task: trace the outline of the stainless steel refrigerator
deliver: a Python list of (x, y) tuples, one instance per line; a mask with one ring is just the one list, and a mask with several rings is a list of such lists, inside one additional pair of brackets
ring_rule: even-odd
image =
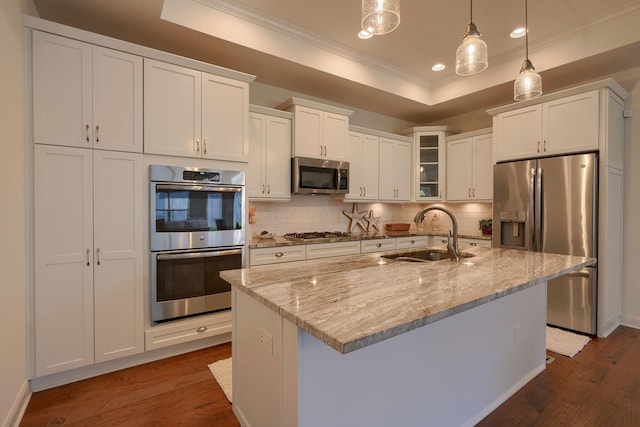
[[(598, 194), (598, 157), (596, 153), (591, 153), (502, 163), (494, 165), (493, 246), (500, 247), (597, 258)], [(547, 324), (589, 334), (596, 335), (597, 285), (597, 265), (548, 281), (547, 295)]]

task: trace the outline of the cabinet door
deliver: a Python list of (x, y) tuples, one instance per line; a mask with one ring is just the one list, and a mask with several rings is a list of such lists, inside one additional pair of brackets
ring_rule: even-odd
[(542, 151), (542, 105), (531, 106), (499, 114), (495, 117), (494, 124), (494, 131), (497, 132), (497, 139), (496, 156), (498, 161), (518, 159), (540, 156)]
[(411, 177), (411, 144), (403, 141), (398, 141), (385, 138), (379, 138), (379, 199), (395, 201), (405, 201), (410, 199)]
[(467, 138), (447, 142), (447, 177), (446, 181), (447, 189), (447, 200), (459, 201), (460, 200), (468, 200), (472, 198), (473, 176), (473, 147), (472, 138)]
[(267, 116), (265, 128), (265, 171), (266, 193), (269, 198), (290, 199), (291, 195), (291, 163), (290, 159), (291, 147), (291, 120), (286, 118), (273, 117)]
[(142, 75), (142, 58), (134, 55), (94, 46), (93, 51), (93, 127), (92, 131), (95, 148), (142, 153), (143, 148), (143, 131), (142, 102), (143, 98)]
[(443, 200), (445, 196), (444, 192), (446, 175), (446, 146), (443, 132), (427, 132), (416, 135), (416, 180), (415, 197), (416, 201), (436, 201)]
[(411, 144), (403, 141), (395, 141), (394, 158), (394, 171), (397, 193), (396, 200), (409, 201), (411, 196), (411, 165), (412, 161), (411, 152)]
[(492, 154), (493, 138), (492, 134), (487, 134), (474, 137), (473, 142), (473, 154), (472, 158), (473, 162), (472, 168), (473, 172), (472, 198), (476, 200), (492, 200), (493, 184), (493, 165)]
[(93, 245), (92, 164), (91, 150), (35, 144), (34, 155), (34, 227), (35, 231), (34, 248), (35, 283), (34, 290), (36, 376), (43, 376), (91, 364), (94, 360), (93, 281)]
[(392, 140), (381, 138), (379, 142), (379, 198), (382, 200), (390, 200), (392, 201), (396, 199), (396, 193), (394, 173), (394, 168), (395, 164), (394, 159), (394, 141)]
[[(370, 135), (364, 135), (362, 147), (361, 174), (361, 182), (363, 189), (363, 200), (377, 200), (379, 196), (378, 186), (379, 172), (379, 140), (377, 137)], [(407, 168), (409, 175), (411, 170)]]
[(190, 69), (144, 58), (144, 153), (192, 157), (201, 157), (201, 72)]
[(293, 156), (299, 156), (317, 158), (322, 158), (324, 152), (322, 136), (323, 127), (323, 112), (318, 110), (301, 106), (294, 106), (294, 128), (293, 151)]
[(91, 106), (92, 88), (92, 47), (88, 44), (50, 34), (33, 31), (33, 100), (34, 142), (39, 143), (83, 147), (92, 145), (92, 110)]
[(597, 90), (544, 103), (542, 112), (543, 134), (543, 149), (548, 154), (562, 154), (574, 152), (594, 150), (598, 150), (599, 124), (599, 95)]
[(249, 87), (247, 83), (238, 81), (220, 76), (202, 73), (202, 157), (212, 159), (247, 162), (249, 158), (248, 126), (249, 106)]
[(142, 191), (143, 185), (142, 154), (112, 152), (95, 150), (94, 155), (94, 238), (95, 358), (96, 363), (144, 352), (143, 250), (143, 223), (144, 207)]
[(346, 147), (348, 132), (348, 117), (341, 115), (328, 112), (324, 112), (323, 117), (323, 136), (322, 138), (325, 149), (324, 148), (325, 153), (324, 157), (334, 160), (346, 160)]
[[(362, 177), (363, 173), (363, 142), (364, 134), (355, 132), (350, 132), (348, 138), (346, 150), (346, 159), (349, 163), (349, 193), (345, 195), (345, 199), (352, 200), (358, 200), (363, 198), (364, 192), (363, 181)], [(375, 168), (377, 169), (377, 164)]]
[[(265, 177), (264, 142), (266, 138), (265, 133), (266, 115), (255, 113), (250, 113), (249, 120), (249, 133), (250, 137), (249, 158), (249, 164), (246, 170), (246, 184), (247, 196), (250, 198), (262, 198), (266, 193)], [(288, 155), (285, 157), (288, 159)]]

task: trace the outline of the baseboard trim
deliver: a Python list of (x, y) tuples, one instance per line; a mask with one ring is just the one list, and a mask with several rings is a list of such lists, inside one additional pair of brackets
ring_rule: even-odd
[(25, 380), (22, 385), (12, 405), (10, 410), (2, 424), (2, 427), (18, 427), (21, 421), (30, 400), (32, 393), (27, 380)]
[(72, 370), (37, 378), (31, 379), (30, 383), (32, 391), (36, 392), (63, 385), (111, 372), (154, 361), (221, 344), (231, 341), (231, 333), (224, 334), (162, 348), (119, 359), (109, 361)]
[(640, 316), (628, 315), (623, 314), (621, 317), (621, 324), (635, 329), (640, 329)]

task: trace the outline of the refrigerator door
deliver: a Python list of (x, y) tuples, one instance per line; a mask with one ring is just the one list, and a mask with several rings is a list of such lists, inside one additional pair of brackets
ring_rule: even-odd
[(593, 153), (541, 159), (538, 162), (538, 169), (537, 178), (539, 183), (540, 199), (540, 216), (536, 223), (536, 228), (541, 246), (536, 249), (543, 252), (581, 256), (596, 257), (597, 215), (597, 155)]
[(495, 247), (534, 250), (533, 234), (534, 230), (534, 187), (536, 164), (535, 160), (520, 161), (498, 164), (494, 166), (494, 189), (492, 246)]
[(570, 273), (549, 281), (547, 288), (547, 323), (553, 325), (593, 335), (596, 331), (596, 312), (595, 308), (596, 298), (597, 268), (585, 268), (584, 269)]

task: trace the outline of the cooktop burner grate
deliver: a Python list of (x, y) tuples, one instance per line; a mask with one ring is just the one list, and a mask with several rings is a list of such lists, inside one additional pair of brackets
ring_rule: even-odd
[(348, 237), (352, 234), (348, 232), (333, 231), (331, 232), (325, 231), (321, 232), (312, 232), (294, 233), (290, 233), (284, 234), (284, 238), (291, 240), (307, 240), (320, 239), (333, 238)]

